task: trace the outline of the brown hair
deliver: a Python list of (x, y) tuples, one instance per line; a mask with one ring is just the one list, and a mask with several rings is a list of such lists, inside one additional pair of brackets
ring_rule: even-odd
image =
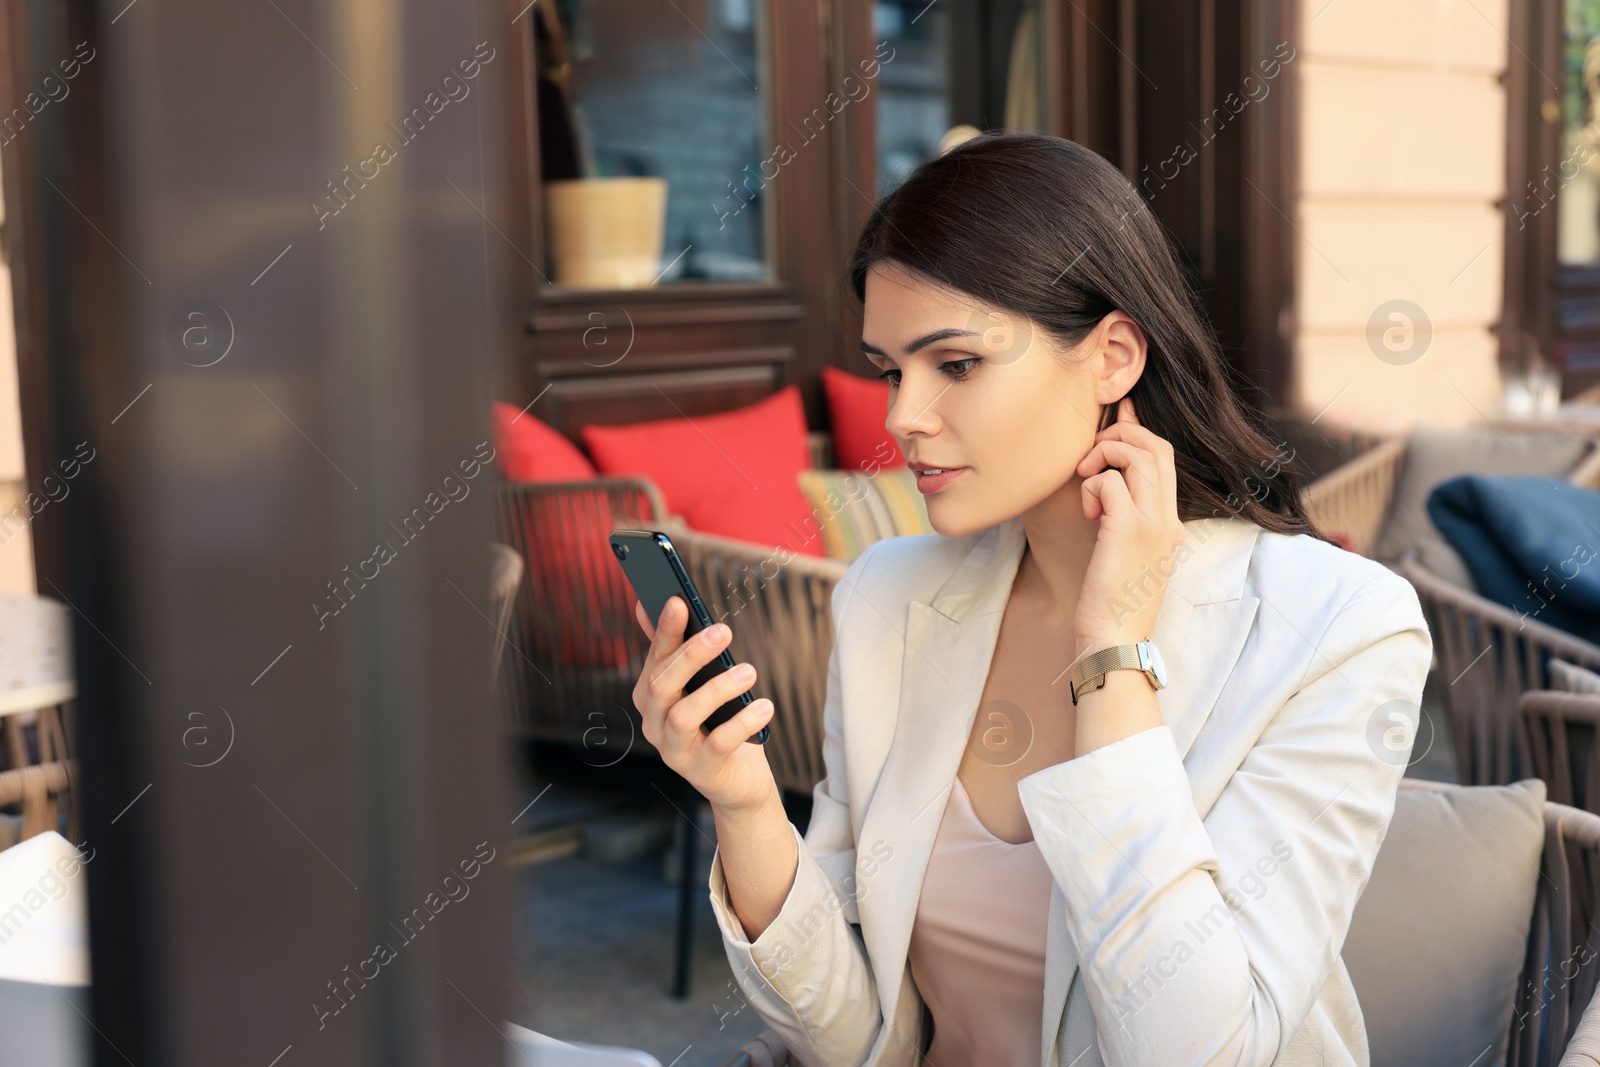
[[(856, 296), (864, 301), (867, 275), (872, 265), (890, 260), (999, 308), (1026, 315), (1068, 346), (1079, 344), (1110, 311), (1121, 309), (1139, 324), (1147, 340), (1146, 368), (1130, 392), (1142, 424), (1172, 444), (1176, 457), (1178, 513), (1183, 520), (1231, 514), (1271, 531), (1330, 539), (1316, 529), (1302, 506), (1298, 476), (1269, 437), (1258, 414), (1238, 400), (1219, 348), (1167, 235), (1126, 177), (1099, 154), (1072, 141), (1039, 134), (986, 134), (924, 163), (876, 205), (861, 234), (848, 271)], [(1103, 406), (1097, 431), (1115, 422), (1116, 404)]]

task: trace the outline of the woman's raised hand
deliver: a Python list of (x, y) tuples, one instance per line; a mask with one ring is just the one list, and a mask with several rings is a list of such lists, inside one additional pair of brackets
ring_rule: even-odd
[(715, 659), (731, 641), (731, 630), (721, 623), (684, 640), (689, 611), (681, 596), (669, 599), (656, 626), (652, 625), (642, 605), (636, 601), (635, 617), (652, 644), (632, 698), (643, 719), (643, 735), (659, 751), (665, 763), (686, 780), (717, 809), (729, 812), (754, 811), (776, 794), (776, 786), (763, 747), (745, 742), (770, 721), (774, 708), (772, 700), (761, 698), (706, 734), (700, 725), (719, 707), (754, 685), (755, 670), (748, 662), (719, 674), (687, 697), (682, 689), (699, 669)]
[(1119, 400), (1117, 421), (1096, 435), (1095, 444), (1079, 464), (1085, 518), (1099, 521), (1097, 538), (1079, 595), (1074, 624), (1080, 652), (1090, 652), (1116, 644), (1138, 642), (1150, 637), (1167, 582), (1181, 558), (1179, 551), (1186, 533), (1177, 508), (1175, 457), (1172, 445), (1140, 424), (1131, 397)]

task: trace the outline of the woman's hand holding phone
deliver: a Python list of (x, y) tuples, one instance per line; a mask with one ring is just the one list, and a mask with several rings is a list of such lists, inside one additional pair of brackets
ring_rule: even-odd
[(634, 615), (652, 644), (632, 697), (642, 717), (644, 737), (659, 751), (665, 763), (688, 782), (715, 808), (727, 813), (753, 811), (771, 801), (778, 791), (762, 746), (745, 742), (769, 722), (775, 709), (771, 699), (760, 698), (708, 733), (702, 731), (701, 724), (727, 701), (750, 689), (755, 681), (754, 667), (747, 663), (721, 673), (687, 696), (682, 690), (696, 672), (719, 655), (731, 643), (731, 630), (721, 623), (684, 640), (689, 613), (681, 596), (670, 597), (657, 624), (653, 625), (637, 600)]
[(756, 679), (753, 667), (741, 678), (738, 668), (720, 673), (687, 697), (682, 692), (687, 681), (731, 643), (731, 631), (720, 623), (684, 641), (689, 612), (682, 596), (671, 596), (654, 627), (637, 600), (634, 615), (652, 644), (632, 699), (642, 715), (644, 736), (657, 748), (665, 762), (711, 803), (717, 831), (717, 861), (723, 868), (730, 903), (748, 938), (754, 941), (777, 916), (792, 887), (798, 864), (798, 848), (762, 745), (745, 743), (773, 717), (773, 702), (765, 697), (752, 703), (706, 734), (700, 726), (719, 706), (749, 689)]

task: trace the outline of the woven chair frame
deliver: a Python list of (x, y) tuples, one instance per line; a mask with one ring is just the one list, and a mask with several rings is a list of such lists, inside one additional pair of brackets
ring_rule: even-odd
[(0, 772), (0, 808), (21, 803), (23, 809), (20, 839), (25, 840), (43, 832), (56, 829), (59, 824), (59, 798), (62, 793), (69, 793), (67, 838), (75, 843), (80, 841), (79, 814), (75, 784), (77, 776), (76, 762), (72, 760), (59, 760)]
[[(526, 562), (507, 631), (511, 648), (502, 661), (502, 702), (512, 730), (523, 737), (573, 746), (588, 763), (610, 765), (614, 753), (652, 750), (641, 734), (631, 695), (649, 646), (634, 617), (635, 599), (603, 536), (615, 528), (662, 528), (666, 513), (659, 490), (644, 478), (602, 478), (581, 482), (502, 485), (494, 514), (494, 536)], [(561, 654), (573, 644), (602, 653), (601, 663), (585, 665)]]
[(1308, 515), (1319, 530), (1348, 535), (1351, 550), (1371, 559), (1391, 504), (1410, 436), (1401, 433), (1340, 467), (1307, 487), (1302, 498)]
[(1515, 999), (1507, 1067), (1545, 1067), (1563, 1062), (1567, 1047), (1591, 1005), (1600, 971), (1600, 932), (1595, 923), (1600, 914), (1600, 815), (1548, 801), (1544, 810), (1545, 840), (1524, 968)]
[(1518, 700), (1518, 716), (1525, 728), (1524, 738), (1534, 775), (1546, 782), (1548, 800), (1595, 812), (1600, 806), (1600, 746), (1597, 742), (1597, 730), (1600, 726), (1600, 695), (1540, 690), (1525, 692)]
[(1399, 571), (1415, 587), (1433, 639), (1441, 693), (1454, 740), (1458, 776), (1465, 785), (1505, 784), (1527, 775), (1530, 767), (1525, 751), (1523, 718), (1514, 711), (1523, 692), (1548, 688), (1548, 660), (1560, 658), (1592, 670), (1600, 670), (1600, 646), (1528, 617), (1437, 577), (1412, 557), (1400, 563)]

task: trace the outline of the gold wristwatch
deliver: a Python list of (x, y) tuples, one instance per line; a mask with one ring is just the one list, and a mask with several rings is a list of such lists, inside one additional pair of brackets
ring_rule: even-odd
[(1118, 669), (1134, 669), (1143, 672), (1157, 690), (1164, 688), (1168, 682), (1164, 662), (1153, 641), (1148, 640), (1116, 645), (1096, 652), (1079, 661), (1073, 668), (1069, 677), (1069, 686), (1073, 704), (1077, 705), (1080, 695), (1103, 687), (1107, 672)]

